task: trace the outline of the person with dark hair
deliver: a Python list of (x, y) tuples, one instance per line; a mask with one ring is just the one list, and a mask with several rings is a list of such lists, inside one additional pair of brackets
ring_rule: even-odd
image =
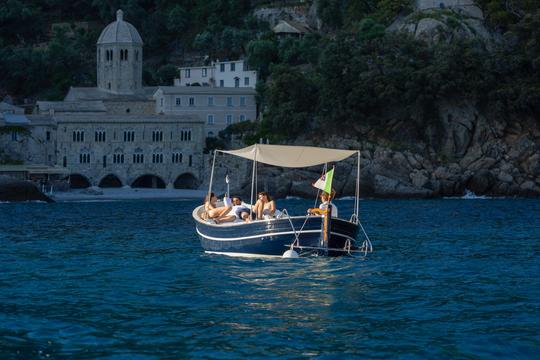
[(251, 210), (256, 214), (256, 218), (260, 220), (264, 218), (269, 218), (274, 217), (276, 210), (276, 205), (274, 200), (272, 200), (268, 193), (263, 191), (258, 193), (258, 198), (256, 203)]
[(210, 193), (210, 195), (205, 196), (204, 203), (204, 211), (201, 217), (205, 220), (212, 219), (216, 223), (227, 222), (235, 220), (235, 216), (228, 214), (232, 207), (230, 206), (225, 206), (217, 207), (216, 205), (218, 199), (214, 193)]
[(242, 199), (238, 196), (233, 196), (232, 199), (233, 206), (231, 211), (230, 214), (234, 215), (237, 219), (241, 219), (245, 221), (250, 221), (250, 209), (244, 205), (242, 203)]

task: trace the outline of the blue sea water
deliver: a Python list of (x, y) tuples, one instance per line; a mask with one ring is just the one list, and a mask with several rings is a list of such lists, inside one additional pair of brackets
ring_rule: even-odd
[[(278, 357), (282, 358), (511, 359), (540, 359), (540, 199), (490, 199), (482, 200), (363, 200), (361, 217), (375, 248), (366, 258), (242, 259), (203, 254), (195, 234), (191, 213), (196, 201), (139, 201), (47, 204), (38, 203), (0, 204), (0, 359), (155, 359), (208, 358), (225, 359)], [(310, 201), (291, 199), (280, 201), (279, 206), (303, 213)], [(336, 201), (341, 213), (351, 213), (353, 201)]]

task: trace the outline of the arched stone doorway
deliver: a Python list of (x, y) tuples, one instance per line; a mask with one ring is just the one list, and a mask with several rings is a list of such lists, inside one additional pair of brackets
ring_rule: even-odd
[(199, 185), (199, 181), (198, 180), (195, 176), (190, 173), (186, 173), (179, 175), (176, 179), (174, 183), (174, 188), (177, 189), (197, 189)]
[(115, 175), (113, 174), (109, 174), (102, 179), (99, 184), (99, 187), (106, 188), (117, 188), (122, 187), (122, 183), (120, 179)]
[(131, 186), (134, 188), (157, 188), (164, 189), (166, 186), (164, 181), (159, 177), (155, 175), (147, 174), (139, 177), (133, 182)]
[(78, 189), (87, 188), (91, 186), (91, 184), (89, 180), (84, 176), (80, 174), (72, 174), (69, 176), (69, 180), (70, 188), (74, 189)]

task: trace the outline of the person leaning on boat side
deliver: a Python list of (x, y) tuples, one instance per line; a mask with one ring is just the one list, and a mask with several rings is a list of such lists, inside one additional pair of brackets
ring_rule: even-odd
[(331, 217), (338, 217), (338, 210), (337, 206), (330, 200), (335, 196), (335, 192), (336, 191), (332, 190), (332, 196), (326, 192), (322, 191), (320, 195), (321, 203), (318, 208), (312, 208), (308, 209), (308, 213), (313, 214), (324, 216), (329, 204), (332, 206), (331, 215)]
[(271, 199), (267, 192), (258, 192), (258, 199), (256, 203), (252, 208), (253, 212), (256, 214), (256, 218), (259, 220), (266, 218), (274, 217), (276, 210), (276, 206), (275, 201)]
[(201, 217), (205, 220), (212, 219), (217, 223), (234, 221), (237, 218), (233, 215), (227, 215), (233, 206), (225, 206), (217, 207), (216, 204), (218, 199), (214, 193), (210, 193), (210, 197), (207, 195), (205, 198), (204, 206), (205, 212), (203, 212)]
[(229, 214), (234, 215), (237, 219), (241, 219), (245, 221), (250, 221), (250, 209), (241, 203), (243, 202), (239, 196), (233, 196), (232, 199), (233, 206)]

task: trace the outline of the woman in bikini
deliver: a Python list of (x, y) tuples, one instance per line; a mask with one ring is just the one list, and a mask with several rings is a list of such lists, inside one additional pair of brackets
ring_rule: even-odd
[(258, 192), (258, 199), (256, 203), (252, 209), (255, 214), (257, 219), (262, 220), (265, 216), (274, 217), (276, 210), (276, 206), (275, 201), (271, 199), (267, 192)]
[(204, 211), (201, 216), (204, 220), (213, 219), (217, 223), (226, 222), (235, 220), (235, 215), (228, 215), (232, 207), (233, 206), (225, 206), (217, 207), (216, 204), (218, 199), (214, 193), (211, 193), (210, 196), (205, 196)]

